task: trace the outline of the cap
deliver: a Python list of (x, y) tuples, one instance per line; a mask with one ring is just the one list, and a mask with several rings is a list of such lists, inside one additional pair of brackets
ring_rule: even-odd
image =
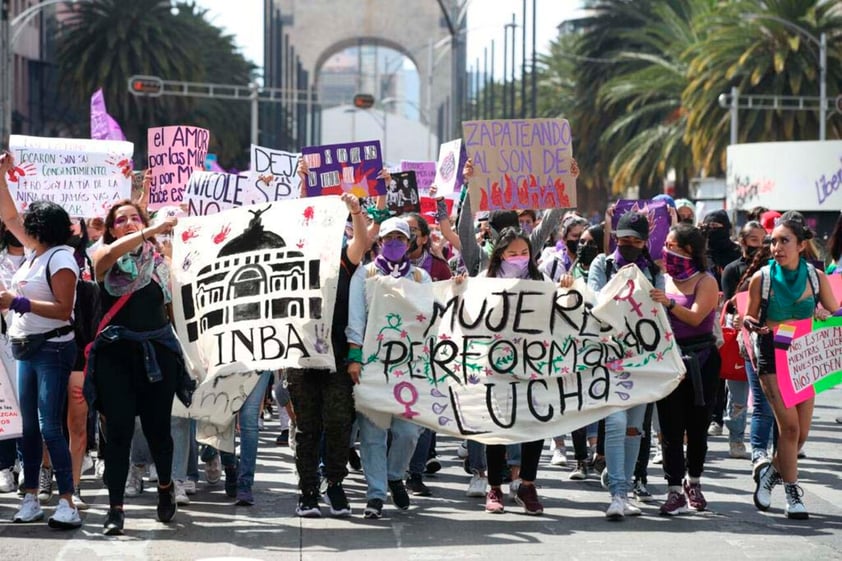
[(767, 232), (767, 233), (771, 233), (775, 226), (777, 221), (782, 215), (778, 212), (773, 210), (769, 210), (761, 214), (760, 218), (760, 222), (763, 227)]
[(398, 232), (405, 236), (407, 240), (411, 239), (411, 230), (407, 221), (402, 218), (395, 217), (385, 220), (381, 225), (379, 235), (382, 238), (391, 233)]
[(625, 237), (634, 237), (646, 241), (649, 237), (649, 224), (648, 217), (642, 213), (632, 211), (628, 211), (619, 218), (617, 228), (615, 233), (618, 238)]
[(688, 208), (695, 214), (696, 210), (695, 206), (693, 202), (687, 199), (682, 198), (675, 200), (675, 206), (676, 210), (683, 208)]

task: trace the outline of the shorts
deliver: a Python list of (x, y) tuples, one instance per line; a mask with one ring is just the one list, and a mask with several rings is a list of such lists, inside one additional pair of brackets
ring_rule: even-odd
[(767, 375), (776, 373), (775, 356), (775, 351), (772, 332), (767, 334), (759, 334), (753, 335), (757, 370), (757, 375)]

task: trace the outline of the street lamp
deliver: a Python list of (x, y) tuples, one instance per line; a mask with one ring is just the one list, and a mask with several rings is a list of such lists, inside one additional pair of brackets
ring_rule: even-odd
[[(12, 65), (13, 47), (20, 35), (25, 25), (30, 21), (42, 10), (47, 7), (59, 4), (75, 4), (78, 0), (44, 0), (26, 9), (9, 21), (9, 0), (0, 0), (0, 80), (2, 84), (0, 88), (0, 142), (7, 141), (11, 127), (11, 104), (13, 80)], [(90, 2), (94, 0), (81, 0)]]
[(818, 38), (801, 26), (783, 18), (769, 14), (750, 14), (745, 17), (750, 20), (767, 19), (775, 21), (797, 32), (817, 45), (819, 49), (820, 85), (820, 93), (819, 140), (826, 141), (827, 94), (826, 88), (827, 74), (827, 40), (826, 33), (822, 32)]

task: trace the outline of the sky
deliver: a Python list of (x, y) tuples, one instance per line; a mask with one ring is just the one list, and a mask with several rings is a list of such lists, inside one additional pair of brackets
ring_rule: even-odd
[[(519, 69), (521, 56), (521, 24), (523, 0), (470, 0), (468, 15), (468, 68), (474, 65), (478, 57), (482, 66), (483, 50), (486, 46), (490, 50), (491, 40), (495, 40), (496, 59), (495, 72), (499, 77), (502, 73), (502, 52), (505, 25), (510, 22), (514, 12), (518, 26), (516, 42), (516, 61)], [(236, 44), (247, 58), (259, 66), (263, 64), (263, 0), (197, 0), (197, 5), (206, 8), (212, 22), (234, 36)], [(557, 36), (556, 26), (576, 12), (581, 0), (537, 0), (537, 52), (546, 52), (550, 42)], [(532, 0), (527, 0), (527, 31), (529, 35), (527, 49), (528, 59), (531, 53)], [(387, 0), (397, 2), (436, 2), (436, 0)]]

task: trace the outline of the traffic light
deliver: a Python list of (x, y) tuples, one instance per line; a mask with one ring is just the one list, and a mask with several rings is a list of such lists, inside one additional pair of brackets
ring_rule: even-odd
[(138, 96), (157, 97), (163, 94), (163, 82), (160, 78), (153, 76), (143, 76), (137, 75), (129, 78), (128, 83), (129, 92), (134, 95)]
[(353, 101), (354, 107), (361, 109), (368, 109), (372, 107), (375, 103), (375, 99), (373, 95), (369, 94), (358, 94), (354, 96)]

